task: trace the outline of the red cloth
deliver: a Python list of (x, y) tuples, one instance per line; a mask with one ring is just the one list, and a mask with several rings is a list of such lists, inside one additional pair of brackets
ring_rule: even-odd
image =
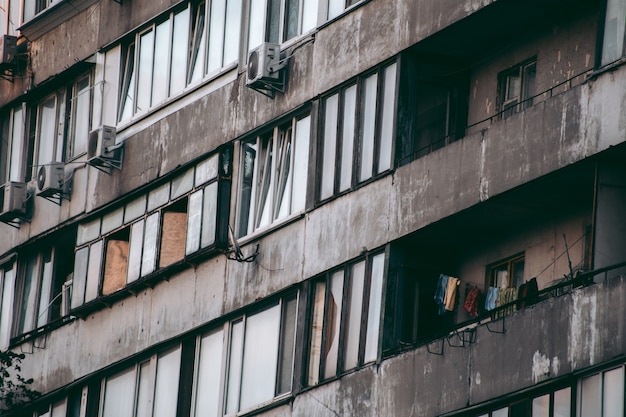
[(480, 292), (478, 288), (474, 287), (467, 292), (464, 304), (464, 309), (468, 312), (470, 316), (475, 317), (478, 315), (478, 308), (479, 304)]

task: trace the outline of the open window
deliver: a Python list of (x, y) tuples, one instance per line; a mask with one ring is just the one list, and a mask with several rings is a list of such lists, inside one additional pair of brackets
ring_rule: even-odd
[(260, 229), (265, 228), (284, 218), (301, 211), (305, 209), (308, 169), (310, 122), (310, 115), (302, 118), (294, 118), (250, 140), (241, 143), (240, 181), (237, 232), (239, 238)]
[(378, 253), (330, 272), (314, 281), (311, 301), (312, 311), (309, 328), (307, 385), (311, 386), (378, 359), (379, 347), (379, 337), (385, 264), (385, 253)]
[(500, 289), (517, 288), (524, 283), (524, 270), (525, 258), (523, 253), (497, 262), (488, 266), (487, 269), (487, 283), (486, 287), (495, 287)]

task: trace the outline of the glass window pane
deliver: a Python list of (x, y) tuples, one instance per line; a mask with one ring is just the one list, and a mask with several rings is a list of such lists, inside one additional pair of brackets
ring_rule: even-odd
[(168, 203), (169, 199), (170, 189), (170, 182), (166, 182), (166, 183), (151, 191), (148, 196), (148, 206), (147, 211), (149, 212), (164, 205)]
[(124, 223), (127, 223), (131, 221), (144, 215), (146, 211), (146, 195), (142, 195), (142, 196), (131, 202), (126, 205), (124, 217)]
[(39, 116), (38, 149), (37, 164), (42, 165), (47, 164), (54, 160), (54, 155), (56, 135), (56, 96), (51, 96), (44, 101), (40, 106), (39, 111)]
[(168, 20), (156, 26), (156, 34), (155, 34), (153, 83), (155, 87), (152, 90), (152, 98), (151, 105), (154, 106), (164, 101), (168, 96), (168, 88), (169, 52), (171, 36), (170, 31), (170, 21)]
[(85, 291), (88, 263), (89, 247), (85, 247), (75, 252), (74, 272), (72, 282), (71, 308), (73, 309), (78, 307), (84, 303)]
[(202, 228), (201, 245), (203, 248), (211, 245), (215, 242), (217, 218), (218, 183), (214, 182), (206, 187), (204, 191), (204, 206), (202, 216)]
[(222, 62), (225, 24), (226, 0), (212, 0), (210, 7), (209, 41), (208, 63), (207, 72), (209, 73), (222, 67)]
[(195, 417), (217, 417), (220, 415), (218, 407), (220, 396), (220, 387), (222, 368), (223, 332), (221, 329), (203, 337), (200, 342), (200, 350), (198, 362), (198, 373), (196, 397), (195, 412)]
[(288, 40), (298, 35), (299, 18), (300, 0), (285, 0), (286, 5), (285, 10), (286, 15), (285, 20), (285, 35), (284, 40)]
[(273, 43), (281, 43), (280, 34), (280, 22), (281, 4), (281, 0), (266, 0), (269, 4), (269, 10), (267, 14), (268, 23), (266, 21), (267, 33), (266, 40)]
[(224, 51), (223, 66), (229, 64), (238, 60), (240, 37), (240, 25), (242, 10), (242, 0), (228, 0), (227, 5)]
[(348, 296), (348, 313), (345, 325), (346, 329), (344, 334), (345, 340), (344, 344), (345, 348), (344, 365), (344, 370), (354, 369), (358, 364), (359, 344), (361, 324), (364, 284), (365, 262), (363, 261), (353, 265), (351, 273), (349, 293)]
[(618, 59), (623, 55), (624, 43), (624, 32), (626, 25), (626, 3), (622, 0), (608, 0), (607, 6), (605, 22), (601, 64), (605, 65)]
[(195, 170), (195, 178), (194, 185), (197, 187), (217, 177), (218, 171), (219, 155), (215, 154), (209, 158), (197, 164)]
[(380, 322), (382, 298), (383, 281), (384, 273), (384, 252), (372, 257), (371, 278), (367, 323), (367, 327), (364, 362), (376, 361), (378, 355), (379, 335)]
[(374, 74), (366, 79), (364, 84), (363, 115), (361, 122), (362, 139), (359, 178), (359, 182), (363, 181), (371, 177), (373, 172), (374, 152), (374, 145), (376, 118), (376, 107), (378, 74)]
[(296, 124), (295, 140), (294, 169), (293, 167), (292, 202), (291, 213), (295, 213), (305, 209), (307, 185), (309, 151), (310, 131), (310, 115), (305, 118), (298, 120)]
[(568, 387), (557, 391), (554, 394), (554, 408), (553, 417), (571, 417), (571, 389), (572, 388)]
[(326, 308), (326, 329), (324, 333), (326, 338), (324, 346), (325, 363), (324, 378), (331, 378), (337, 374), (338, 357), (340, 334), (340, 328), (343, 297), (344, 275), (343, 271), (334, 272), (331, 278), (330, 291), (328, 297), (328, 302)]
[(537, 397), (532, 400), (532, 417), (549, 417), (550, 396), (551, 395), (547, 394), (540, 397)]
[(71, 156), (77, 156), (87, 151), (87, 141), (89, 132), (91, 125), (90, 121), (91, 105), (91, 91), (89, 77), (84, 77), (75, 84), (75, 97), (73, 97), (73, 124), (72, 128), (73, 134), (73, 141), (72, 145)]
[(305, 33), (311, 30), (317, 26), (318, 4), (318, 0), (304, 0), (302, 22), (302, 29), (301, 33)]
[(105, 234), (121, 226), (123, 222), (123, 207), (118, 209), (103, 216), (102, 221), (102, 229), (101, 233)]
[(352, 184), (353, 160), (356, 110), (356, 84), (347, 88), (344, 93), (344, 108), (342, 134), (341, 169), (339, 191), (344, 191), (350, 188)]
[(173, 29), (173, 35), (171, 61), (172, 61), (170, 79), (170, 95), (174, 96), (183, 90), (186, 84), (187, 64), (188, 59), (189, 31), (189, 24), (190, 16), (189, 7), (174, 16)]
[(583, 379), (581, 383), (581, 417), (593, 417), (601, 415), (601, 385), (600, 374), (597, 374), (590, 377)]
[(4, 271), (4, 278), (2, 284), (2, 306), (0, 312), (0, 348), (5, 349), (8, 347), (11, 335), (11, 325), (12, 321), (11, 318), (13, 306), (15, 279), (14, 269), (8, 269)]
[(273, 196), (274, 212), (272, 220), (284, 217), (291, 213), (291, 195), (293, 179), (292, 176), (292, 162), (293, 142), (291, 125), (289, 128), (281, 129), (278, 136), (276, 151), (276, 166), (274, 170), (274, 191)]
[(194, 180), (194, 168), (190, 168), (184, 173), (178, 176), (172, 180), (171, 185), (171, 199), (173, 200), (182, 195), (189, 192), (193, 188)]
[(294, 366), (294, 357), (295, 339), (297, 312), (297, 297), (293, 296), (283, 300), (283, 314), (281, 328), (280, 355), (279, 362), (277, 387), (276, 392), (277, 395), (291, 391), (293, 364)]
[(128, 264), (127, 283), (131, 283), (138, 279), (140, 275), (142, 252), (142, 247), (144, 236), (144, 220), (141, 220), (131, 225), (130, 235), (129, 254)]
[(248, 47), (248, 52), (261, 44), (264, 39), (264, 30), (265, 24), (264, 20), (265, 12), (265, 0), (250, 0), (249, 28)]
[(154, 397), (154, 410), (153, 417), (176, 417), (178, 394), (179, 377), (181, 364), (181, 349), (179, 347), (174, 350), (159, 356), (157, 363), (156, 383)]
[(239, 321), (232, 324), (231, 329), (230, 341), (229, 362), (228, 379), (226, 397), (226, 413), (229, 414), (235, 413), (239, 408), (239, 394), (241, 377), (243, 346), (243, 321)]
[(101, 240), (91, 245), (88, 265), (86, 286), (85, 299), (85, 303), (94, 300), (98, 294), (98, 290), (103, 251), (103, 241)]
[(102, 417), (109, 417), (132, 416), (133, 412), (135, 392), (135, 369), (132, 368), (107, 379), (105, 383), (105, 391), (103, 401), (103, 406)]
[(395, 109), (396, 72), (396, 63), (386, 68), (384, 74), (384, 93), (382, 105), (382, 112), (378, 169), (379, 173), (391, 168), (393, 141), (393, 132)]
[(200, 247), (200, 242), (202, 218), (203, 190), (199, 190), (189, 196), (188, 213), (186, 239), (186, 247), (185, 254), (188, 255), (197, 251)]
[(153, 379), (153, 373), (151, 369), (150, 361), (141, 362), (139, 369), (139, 386), (137, 392), (136, 417), (151, 417), (151, 411), (152, 400), (150, 397)]
[(119, 116), (119, 120), (122, 121), (128, 120), (132, 116), (135, 99), (135, 67), (134, 69), (135, 61), (135, 45), (133, 43), (128, 46), (123, 77), (123, 83), (122, 94), (120, 100), (121, 106)]
[(19, 308), (19, 319), (15, 335), (19, 335), (29, 331), (34, 328), (36, 312), (35, 308), (38, 282), (40, 270), (39, 257), (37, 256), (31, 256), (27, 262), (25, 271)]
[(245, 334), (243, 364), (241, 387), (240, 409), (244, 410), (273, 398), (277, 365), (280, 319), (280, 306), (277, 305), (262, 312), (247, 317)]
[(62, 401), (52, 405), (51, 413), (51, 417), (66, 417), (67, 408), (66, 405), (66, 401), (64, 400)]
[(251, 210), (253, 194), (255, 171), (255, 163), (257, 155), (256, 143), (242, 143), (242, 156), (240, 173), (241, 179), (241, 186), (239, 200), (238, 227), (238, 237), (244, 236), (248, 233), (250, 216), (253, 210)]
[(320, 281), (315, 284), (315, 289), (313, 303), (313, 310), (311, 322), (311, 330), (309, 351), (308, 374), (307, 385), (310, 386), (316, 385), (319, 381), (319, 372), (321, 357), (322, 338), (323, 334), (324, 308), (326, 285), (325, 281)]
[(152, 87), (153, 59), (154, 51), (154, 31), (150, 31), (140, 36), (137, 86), (136, 112), (146, 111), (151, 106), (150, 102)]
[(159, 224), (159, 213), (157, 212), (149, 216), (146, 220), (144, 239), (141, 269), (141, 277), (145, 276), (155, 270), (156, 260), (157, 243)]
[(23, 112), (21, 108), (14, 110), (12, 123), (11, 144), (11, 154), (9, 176), (9, 181), (21, 181), (23, 175), (21, 170), (23, 155), (23, 131), (25, 124), (23, 117)]
[(190, 84), (201, 79), (202, 75), (205, 57), (206, 43), (205, 16), (205, 3), (201, 3), (197, 9), (196, 14), (196, 21), (192, 38), (193, 42), (191, 54), (189, 82)]
[(608, 371), (604, 373), (604, 381), (603, 388), (604, 386), (603, 399), (603, 417), (624, 417), (624, 368), (621, 367), (616, 369)]
[(42, 254), (42, 260), (43, 264), (42, 269), (42, 275), (39, 299), (39, 308), (37, 314), (37, 327), (43, 326), (48, 322), (51, 312), (49, 307), (52, 298), (51, 294), (52, 290), (53, 266), (51, 253), (49, 250)]
[(343, 12), (344, 8), (344, 1), (346, 0), (329, 0), (328, 9), (328, 18), (329, 20), (337, 16)]
[(509, 411), (508, 407), (506, 407), (493, 411), (492, 413), (492, 417), (508, 417), (508, 411)]
[(336, 148), (338, 113), (338, 106), (339, 96), (336, 94), (325, 99), (325, 109), (324, 128), (322, 174), (320, 195), (320, 199), (324, 199), (333, 195), (334, 187)]

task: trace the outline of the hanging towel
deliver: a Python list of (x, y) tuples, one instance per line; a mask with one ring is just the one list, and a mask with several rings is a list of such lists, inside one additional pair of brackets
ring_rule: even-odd
[(490, 311), (496, 308), (496, 301), (498, 298), (499, 293), (499, 289), (496, 287), (489, 287), (487, 294), (487, 296), (485, 302), (485, 310)]
[(536, 278), (532, 278), (532, 279), (525, 283), (520, 286), (518, 293), (518, 304), (517, 302), (518, 309), (534, 304), (537, 300), (538, 294), (538, 287)]
[(444, 274), (440, 274), (435, 294), (434, 299), (436, 303), (439, 307), (438, 312), (440, 316), (446, 312), (444, 301), (448, 283), (449, 276)]
[(447, 288), (444, 300), (445, 309), (449, 311), (453, 311), (455, 306), (457, 288), (460, 283), (460, 279), (453, 277), (449, 277), (448, 282)]
[(468, 313), (472, 317), (476, 317), (478, 314), (478, 308), (480, 300), (480, 292), (478, 287), (473, 287), (467, 292), (466, 297), (464, 303), (464, 308)]

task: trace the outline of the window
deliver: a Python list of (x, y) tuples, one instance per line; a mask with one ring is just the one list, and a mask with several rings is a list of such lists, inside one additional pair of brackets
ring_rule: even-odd
[(242, 0), (214, 0), (212, 1), (199, 3), (195, 10), (195, 17), (192, 28), (191, 57), (189, 68), (188, 82), (193, 83), (203, 79), (205, 74), (214, 74), (222, 68), (230, 65), (237, 61), (239, 50), (240, 25), (242, 9)]
[(319, 200), (324, 200), (338, 193), (343, 192), (360, 183), (391, 168), (392, 159), (396, 84), (396, 63), (359, 78), (356, 84), (349, 85), (323, 99), (323, 125), (321, 141)]
[(17, 27), (19, 27), (21, 23), (20, 18), (20, 6), (21, 0), (4, 0), (0, 6), (0, 34), (6, 34), (14, 36), (18, 35), (17, 34)]
[(185, 86), (185, 77), (187, 65), (187, 52), (190, 11), (188, 7), (182, 10), (172, 13), (164, 20), (153, 24), (146, 29), (138, 33), (125, 49), (120, 97), (120, 106), (118, 116), (118, 121), (127, 121), (135, 114), (142, 113), (181, 92)]
[(15, 262), (11, 262), (0, 267), (0, 349), (4, 350), (8, 347), (10, 343), (14, 294), (15, 284)]
[(524, 283), (524, 253), (498, 262), (489, 266), (488, 268), (488, 278), (487, 287), (494, 287), (502, 289), (517, 288)]
[(357, 3), (361, 0), (328, 0), (328, 12), (327, 16), (329, 20), (341, 14), (346, 9), (352, 5)]
[(222, 179), (231, 176), (231, 148), (227, 147), (194, 165), (172, 179), (135, 198), (124, 205), (88, 222), (79, 225), (78, 231), (73, 283), (74, 295), (71, 308), (75, 309), (94, 300), (99, 296), (111, 295), (142, 278), (151, 276), (160, 269), (182, 261), (188, 256), (202, 253), (218, 247), (223, 247), (227, 241), (228, 204), (230, 192), (229, 180)]
[[(294, 357), (297, 304), (298, 299), (296, 294), (292, 294), (267, 305), (261, 310), (240, 317), (198, 338), (197, 346), (199, 351), (195, 385), (195, 416), (216, 417), (222, 415), (232, 415), (271, 401), (275, 398), (291, 391)], [(223, 410), (220, 410), (220, 398), (223, 398)], [(225, 373), (220, 373), (223, 368)]]
[(258, 230), (269, 226), (290, 215), (304, 210), (306, 199), (310, 127), (310, 115), (299, 119), (295, 118), (253, 139), (241, 143), (241, 151), (238, 221), (238, 237), (244, 236)]
[(318, 6), (318, 0), (250, 0), (250, 20), (248, 36), (248, 49), (249, 51), (255, 48), (265, 41), (279, 44), (293, 38), (314, 28), (317, 24)]
[(316, 280), (313, 285), (312, 304), (312, 313), (309, 330), (307, 386), (312, 386), (369, 362), (377, 361), (378, 356), (379, 336), (385, 256), (383, 252), (347, 265), (341, 269), (329, 272), (321, 279)]
[(626, 2), (618, 0), (607, 0), (606, 15), (604, 25), (604, 31), (602, 47), (601, 61), (601, 65), (606, 65), (619, 59), (624, 55), (624, 40), (626, 24)]
[(567, 387), (538, 397), (535, 397), (532, 401), (532, 417), (571, 417), (571, 404), (572, 392), (571, 387)]
[(65, 90), (60, 90), (44, 99), (37, 105), (36, 126), (36, 145), (34, 163), (34, 174), (35, 176), (40, 166), (46, 165), (54, 161), (64, 161), (63, 149), (65, 106)]
[(73, 259), (67, 255), (72, 253), (72, 247), (75, 241), (75, 234), (70, 232), (56, 238), (56, 245), (51, 245), (43, 249), (32, 250), (25, 254), (25, 260), (19, 262), (19, 273), (17, 280), (14, 314), (14, 322), (13, 336), (19, 336), (41, 327), (52, 321), (60, 318), (67, 313), (62, 307), (63, 302), (67, 302), (68, 293), (66, 284), (72, 273)]
[(578, 408), (580, 417), (594, 416), (601, 417), (612, 417), (623, 416), (624, 410), (624, 366), (619, 366), (621, 367), (609, 370), (581, 379), (579, 385), (580, 394)]
[(532, 106), (532, 98), (535, 93), (536, 63), (536, 58), (517, 65), (499, 74), (499, 109), (502, 118), (507, 118), (513, 114)]
[(81, 77), (69, 87), (69, 91), (70, 97), (68, 115), (69, 120), (68, 127), (68, 159), (71, 159), (87, 152), (88, 135), (91, 128), (92, 93), (91, 80), (91, 73)]
[(30, 172), (26, 172), (25, 166), (28, 150), (25, 139), (26, 112), (23, 106), (12, 108), (3, 119), (2, 132), (2, 138), (0, 152), (0, 183), (4, 183), (10, 181), (22, 182), (30, 179)]
[(101, 408), (98, 415), (102, 417), (137, 416), (168, 417), (175, 417), (178, 403), (179, 380), (181, 365), (181, 345), (172, 350), (152, 356), (149, 360), (139, 363), (132, 367), (109, 377), (104, 380), (102, 386), (103, 391)]

